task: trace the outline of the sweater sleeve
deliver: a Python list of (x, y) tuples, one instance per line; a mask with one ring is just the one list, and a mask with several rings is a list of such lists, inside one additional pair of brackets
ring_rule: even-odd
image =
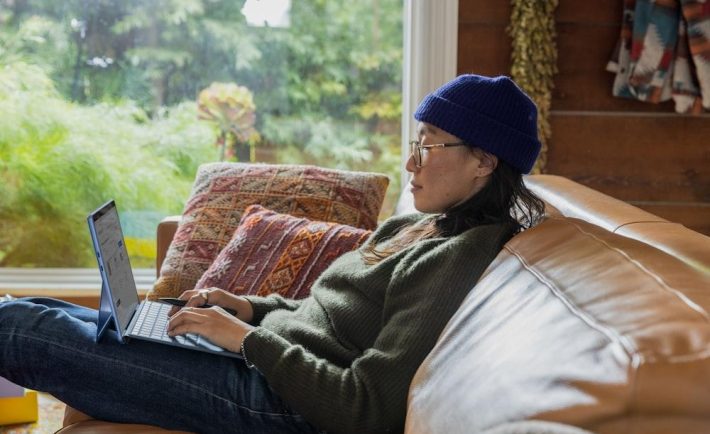
[(253, 310), (253, 316), (250, 322), (251, 324), (256, 325), (260, 324), (263, 318), (270, 312), (277, 309), (296, 310), (301, 304), (303, 300), (301, 299), (288, 299), (276, 294), (272, 294), (265, 297), (255, 296), (243, 296), (251, 303)]
[(272, 387), (296, 410), (318, 427), (333, 433), (362, 433), (401, 432), (404, 426), (408, 388), (417, 368), (432, 348), (445, 325), (486, 268), (498, 253), (509, 236), (509, 230), (502, 226), (488, 226), (474, 229), (461, 236), (442, 241), (441, 239), (423, 241), (402, 253), (386, 292), (383, 309), (382, 328), (373, 346), (362, 353), (350, 366), (342, 367), (316, 357), (300, 345), (294, 345), (269, 330), (259, 327), (245, 339), (245, 351), (249, 359), (266, 377)]

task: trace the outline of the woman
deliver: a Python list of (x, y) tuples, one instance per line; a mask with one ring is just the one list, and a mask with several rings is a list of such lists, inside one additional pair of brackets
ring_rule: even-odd
[[(418, 139), (412, 142), (406, 168), (410, 174), (415, 208), (423, 213), (392, 218), (383, 223), (363, 247), (338, 259), (314, 284), (309, 298), (296, 301), (277, 297), (236, 296), (219, 289), (185, 291), (181, 298), (189, 300), (185, 308), (171, 310), (169, 334), (197, 333), (230, 350), (242, 352), (244, 361), (138, 341), (128, 345), (94, 343), (97, 312), (55, 300), (30, 299), (0, 304), (0, 375), (27, 387), (50, 392), (68, 404), (98, 419), (149, 424), (192, 431), (265, 433), (286, 432), (378, 433), (403, 431), (408, 387), (416, 370), (459, 305), (506, 242), (516, 232), (535, 223), (543, 211), (543, 203), (525, 188), (520, 174), (529, 172), (539, 152), (535, 105), (509, 78), (462, 75), (426, 97), (417, 109)], [(238, 311), (236, 317), (226, 313), (221, 306)], [(221, 307), (202, 308), (207, 302)]]

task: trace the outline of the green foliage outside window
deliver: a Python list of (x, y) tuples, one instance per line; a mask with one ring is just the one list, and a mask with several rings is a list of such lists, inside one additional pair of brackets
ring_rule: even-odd
[[(3, 181), (0, 185), (0, 264), (8, 266), (93, 266), (85, 219), (88, 213), (109, 198), (116, 198), (120, 210), (140, 210), (143, 214), (138, 221), (146, 223), (152, 232), (166, 211), (180, 212), (197, 167), (214, 152), (212, 128), (195, 118), (195, 103), (189, 102), (174, 106), (147, 122), (145, 113), (137, 106), (100, 104), (88, 107), (67, 101), (58, 94), (42, 70), (34, 66), (17, 63), (0, 68), (0, 172)], [(150, 266), (155, 255), (152, 244), (139, 242), (145, 238), (128, 235), (127, 244), (132, 247), (132, 257), (137, 266)]]
[(115, 198), (121, 211), (134, 266), (153, 267), (151, 232), (162, 216), (181, 213), (198, 164), (219, 160), (218, 133), (212, 124), (198, 119), (197, 96), (214, 82), (239, 84), (252, 91), (256, 108), (255, 130), (262, 136), (256, 147), (257, 160), (279, 163), (305, 163), (345, 169), (379, 171), (391, 174), (390, 194), (383, 215), (391, 212), (399, 188), (401, 88), (402, 5), (400, 0), (370, 0), (359, 2), (335, 0), (293, 0), (289, 28), (250, 27), (241, 12), (244, 0), (92, 0), (0, 0), (0, 266), (94, 267), (85, 222), (86, 214), (109, 198)]

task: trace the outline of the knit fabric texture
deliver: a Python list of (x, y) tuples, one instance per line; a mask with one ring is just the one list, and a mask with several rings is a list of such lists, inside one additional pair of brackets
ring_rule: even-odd
[[(433, 347), (442, 330), (468, 293), (511, 235), (513, 228), (504, 224), (478, 226), (454, 237), (427, 239), (394, 254), (374, 265), (365, 265), (359, 251), (346, 253), (334, 262), (312, 286), (310, 298), (290, 300), (277, 295), (263, 297), (247, 296), (254, 309), (253, 324), (260, 324), (244, 340), (244, 354), (267, 379), (271, 387), (291, 406), (319, 429), (334, 433), (403, 433), (408, 389), (418, 367)], [(372, 236), (375, 242), (386, 240), (404, 225), (415, 223), (426, 217), (416, 214), (388, 219)]]
[(425, 97), (416, 110), (414, 116), (416, 120), (428, 123), (456, 136), (469, 145), (480, 148), (498, 157), (523, 173), (529, 173), (534, 165), (541, 148), (537, 130), (537, 109), (534, 103), (509, 77), (501, 76), (492, 78), (470, 74), (459, 76)]

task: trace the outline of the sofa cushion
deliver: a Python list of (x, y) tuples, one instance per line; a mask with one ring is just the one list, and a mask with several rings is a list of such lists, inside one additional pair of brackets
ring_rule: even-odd
[(340, 224), (317, 221), (274, 212), (259, 205), (253, 205), (247, 208), (233, 237), (197, 283), (196, 288), (218, 287), (234, 293), (245, 295), (265, 295), (276, 293), (289, 298), (302, 298), (309, 295), (312, 283), (339, 256), (360, 246), (367, 238), (371, 231)]
[(377, 223), (377, 219), (389, 180), (385, 175), (371, 173), (342, 171), (311, 166), (228, 163), (214, 163), (200, 166), (193, 188), (174, 237), (161, 268), (161, 273), (149, 297), (178, 296), (185, 290), (191, 289), (231, 238), (246, 207), (253, 204), (261, 204), (275, 211), (319, 220), (346, 224), (366, 229), (373, 229)]
[(673, 432), (710, 433), (710, 290), (710, 258), (693, 266), (641, 241), (615, 234), (585, 221), (569, 218), (554, 218), (520, 234), (508, 242), (448, 324), (432, 352), (421, 365), (411, 385), (408, 405), (407, 434), (479, 432), (513, 420), (538, 419), (570, 424), (599, 433), (647, 432), (651, 420), (672, 420)]

